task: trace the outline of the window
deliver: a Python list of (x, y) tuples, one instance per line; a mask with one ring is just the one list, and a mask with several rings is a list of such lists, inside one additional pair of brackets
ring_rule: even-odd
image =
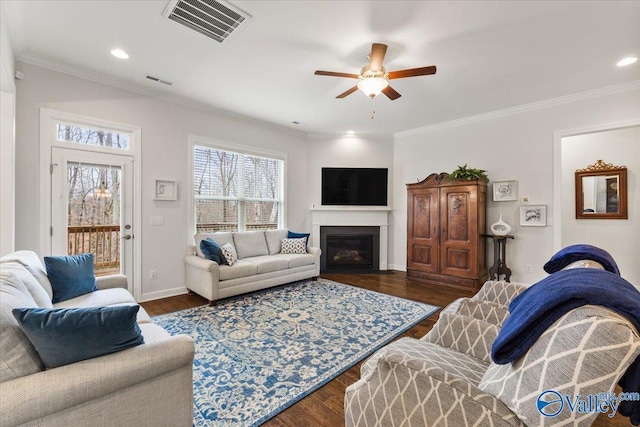
[(118, 149), (125, 150), (129, 150), (129, 136), (126, 134), (100, 129), (77, 126), (66, 124), (57, 124), (57, 141), (69, 142), (93, 146)]
[(241, 231), (275, 229), (282, 226), (283, 198), (282, 196), (284, 160), (259, 156), (195, 145), (193, 150), (194, 194), (196, 232)]

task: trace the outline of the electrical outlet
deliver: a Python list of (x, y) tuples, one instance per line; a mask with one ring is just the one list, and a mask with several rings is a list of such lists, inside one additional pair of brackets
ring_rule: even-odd
[(532, 273), (532, 265), (530, 264), (526, 264), (525, 267), (525, 272), (528, 273)]
[(157, 270), (150, 270), (150, 272), (149, 276), (150, 280), (154, 280), (157, 279)]

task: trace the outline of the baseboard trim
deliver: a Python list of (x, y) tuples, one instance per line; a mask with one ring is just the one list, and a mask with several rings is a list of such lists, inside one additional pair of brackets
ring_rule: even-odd
[(167, 289), (169, 290), (150, 292), (141, 294), (140, 302), (146, 302), (159, 299), (180, 295), (187, 294), (187, 287), (176, 287), (178, 288)]
[(406, 272), (406, 267), (405, 265), (389, 264), (387, 269), (400, 271), (402, 272)]

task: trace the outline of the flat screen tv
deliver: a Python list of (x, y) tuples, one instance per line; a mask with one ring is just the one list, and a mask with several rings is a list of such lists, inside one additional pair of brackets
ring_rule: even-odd
[(347, 205), (370, 206), (387, 206), (388, 168), (322, 168), (322, 205)]

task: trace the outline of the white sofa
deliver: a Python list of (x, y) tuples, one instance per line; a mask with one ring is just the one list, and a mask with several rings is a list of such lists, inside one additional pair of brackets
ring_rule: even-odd
[(19, 251), (0, 258), (0, 426), (45, 426), (49, 427), (79, 425), (106, 426), (191, 426), (193, 417), (193, 396), (192, 365), (194, 354), (194, 341), (186, 335), (172, 336), (161, 327), (153, 323), (144, 309), (140, 306), (137, 320), (144, 339), (144, 344), (118, 352), (46, 370), (32, 344), (20, 328), (12, 313), (13, 308), (49, 308), (92, 307), (137, 304), (127, 289), (127, 278), (122, 275), (96, 278), (97, 291), (52, 304), (53, 290), (38, 255), (30, 251)]
[[(319, 277), (321, 249), (308, 246), (306, 254), (281, 254), (281, 240), (287, 237), (288, 229), (277, 230), (238, 232), (199, 233), (195, 235), (195, 247), (190, 247), (189, 252), (185, 257), (185, 283), (188, 290), (204, 297), (212, 304), (219, 299), (310, 278)], [(221, 245), (232, 243), (238, 253), (238, 261), (231, 266), (218, 264), (205, 258), (200, 249), (200, 241), (209, 237)]]

